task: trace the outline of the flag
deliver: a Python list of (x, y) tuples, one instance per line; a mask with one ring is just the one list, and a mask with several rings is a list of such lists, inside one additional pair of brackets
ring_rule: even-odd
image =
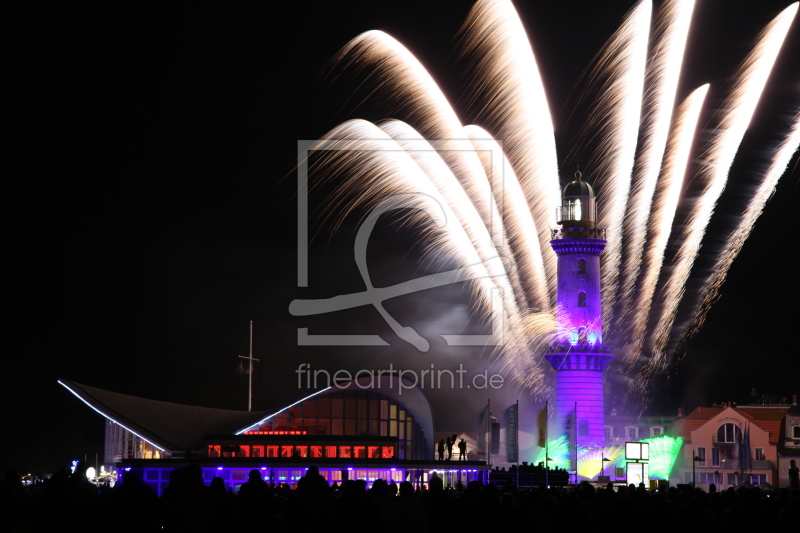
[(488, 403), (481, 411), (478, 416), (477, 447), (480, 452), (487, 453), (487, 435), (488, 427), (489, 407)]
[(500, 424), (495, 417), (491, 417), (491, 448), (490, 452), (493, 456), (500, 453)]
[(547, 405), (540, 410), (538, 417), (538, 425), (539, 437), (537, 445), (541, 448), (543, 448), (546, 446), (547, 432), (547, 419), (548, 415), (547, 410)]
[(577, 468), (576, 452), (577, 444), (577, 429), (576, 425), (577, 419), (577, 402), (574, 408), (566, 419), (566, 425), (565, 430), (567, 438), (567, 445), (570, 461), (570, 470), (575, 471)]
[(743, 473), (751, 469), (750, 441), (749, 430), (749, 422), (742, 437), (742, 463), (741, 467)]
[(507, 418), (507, 461), (510, 463), (518, 463), (518, 451), (519, 447), (518, 434), (519, 406), (518, 402), (509, 407), (506, 412)]

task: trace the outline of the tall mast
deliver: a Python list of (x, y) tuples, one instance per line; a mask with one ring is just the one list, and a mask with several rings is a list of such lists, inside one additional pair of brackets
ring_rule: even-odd
[(259, 361), (259, 359), (254, 359), (252, 350), (253, 346), (253, 322), (251, 319), (250, 324), (250, 348), (248, 357), (242, 356), (238, 357), (243, 358), (249, 360), (249, 370), (248, 372), (249, 376), (248, 399), (248, 412), (252, 411), (252, 385), (253, 365), (253, 361)]

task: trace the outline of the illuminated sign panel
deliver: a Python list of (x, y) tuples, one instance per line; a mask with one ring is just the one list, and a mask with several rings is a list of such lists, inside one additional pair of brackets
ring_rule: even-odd
[(649, 460), (649, 444), (640, 442), (625, 442), (626, 460), (633, 460), (637, 461), (642, 460)]
[(637, 487), (640, 483), (644, 483), (646, 487), (649, 483), (648, 463), (627, 463), (626, 482), (628, 484), (633, 484)]

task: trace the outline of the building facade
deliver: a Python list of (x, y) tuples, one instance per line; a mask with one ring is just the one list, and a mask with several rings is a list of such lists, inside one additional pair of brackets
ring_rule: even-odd
[(778, 447), (783, 422), (789, 406), (724, 406), (720, 407), (699, 407), (687, 416), (683, 432), (683, 447), (678, 467), (681, 482), (686, 483), (696, 482), (696, 486), (706, 489), (713, 482), (719, 490), (746, 484), (757, 486), (767, 483), (774, 486), (778, 483), (777, 471)]

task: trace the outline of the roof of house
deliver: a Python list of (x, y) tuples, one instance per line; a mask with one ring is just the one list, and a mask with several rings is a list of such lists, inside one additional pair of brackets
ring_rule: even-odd
[(254, 412), (219, 409), (178, 404), (132, 396), (67, 381), (58, 382), (99, 413), (159, 448), (169, 451), (188, 451), (202, 449), (206, 435), (231, 434), (270, 414), (264, 411)]
[(684, 441), (691, 441), (691, 432), (696, 430), (727, 409), (731, 409), (737, 412), (760, 428), (769, 433), (769, 443), (777, 443), (780, 437), (781, 423), (790, 407), (769, 407), (749, 406), (733, 407), (725, 406), (723, 407), (698, 407), (687, 416), (683, 432)]

